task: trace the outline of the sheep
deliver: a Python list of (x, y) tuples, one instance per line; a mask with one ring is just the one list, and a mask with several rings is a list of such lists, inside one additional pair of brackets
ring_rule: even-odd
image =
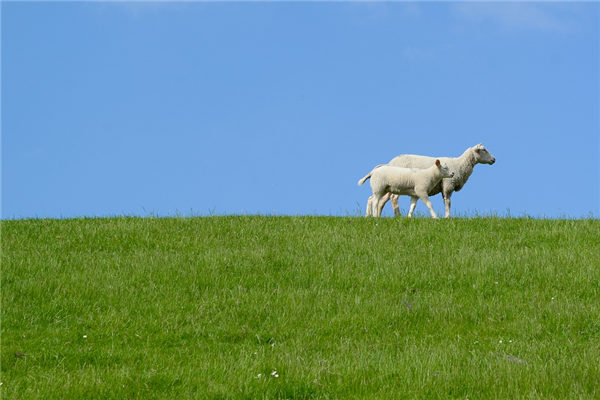
[(398, 195), (407, 195), (411, 196), (411, 207), (414, 207), (419, 197), (423, 201), (430, 211), (432, 218), (438, 218), (431, 205), (428, 195), (429, 191), (438, 184), (444, 178), (450, 178), (454, 176), (447, 166), (436, 159), (434, 164), (428, 168), (424, 169), (410, 168), (405, 168), (387, 165), (380, 165), (376, 167), (368, 174), (358, 181), (359, 186), (363, 184), (367, 179), (371, 179), (370, 183), (373, 193), (373, 201), (370, 197), (367, 207), (367, 216), (373, 215), (380, 218), (382, 209), (378, 207), (379, 200), (388, 193), (392, 193)]
[[(417, 155), (401, 155), (392, 159), (387, 165), (410, 168), (426, 168), (430, 166), (438, 159), (447, 164), (451, 171), (455, 173), (454, 178), (444, 178), (434, 187), (428, 192), (429, 196), (435, 195), (441, 192), (444, 199), (445, 207), (445, 219), (450, 217), (451, 196), (453, 192), (460, 191), (465, 184), (472, 173), (476, 164), (487, 164), (491, 165), (495, 163), (496, 159), (481, 143), (466, 150), (460, 157), (453, 158), (447, 157), (432, 157)], [(389, 198), (391, 197), (393, 209), (396, 216), (400, 215), (397, 195), (389, 193), (382, 197), (378, 204), (380, 214), (383, 207)], [(416, 203), (411, 202), (410, 208), (407, 216), (411, 217), (413, 213)], [(370, 196), (369, 201), (373, 201)]]

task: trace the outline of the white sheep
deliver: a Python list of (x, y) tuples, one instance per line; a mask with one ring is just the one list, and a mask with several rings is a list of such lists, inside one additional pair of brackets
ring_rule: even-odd
[(412, 168), (405, 168), (387, 165), (380, 165), (376, 167), (368, 174), (358, 181), (358, 185), (362, 185), (369, 177), (373, 195), (369, 198), (366, 215), (381, 216), (381, 210), (378, 206), (380, 199), (388, 193), (392, 193), (396, 195), (407, 195), (411, 196), (411, 207), (414, 207), (419, 197), (429, 209), (433, 218), (438, 218), (431, 205), (428, 195), (429, 191), (438, 184), (444, 178), (451, 178), (454, 174), (448, 167), (440, 162), (440, 160), (435, 160), (434, 164), (428, 168), (424, 169)]
[[(431, 197), (441, 192), (444, 199), (445, 207), (445, 217), (450, 218), (451, 196), (453, 192), (458, 191), (463, 187), (472, 173), (475, 166), (480, 163), (493, 165), (495, 162), (495, 158), (481, 143), (466, 150), (460, 157), (453, 158), (449, 157), (432, 157), (417, 155), (401, 155), (392, 159), (387, 165), (409, 168), (428, 168), (438, 159), (445, 163), (454, 174), (454, 178), (444, 178), (434, 187), (428, 193)], [(380, 214), (387, 200), (391, 198), (395, 216), (400, 215), (397, 195), (389, 193), (381, 198), (378, 205), (378, 213)], [(416, 203), (411, 202), (410, 208), (407, 216), (411, 217), (413, 213)], [(371, 196), (368, 201), (373, 201)]]

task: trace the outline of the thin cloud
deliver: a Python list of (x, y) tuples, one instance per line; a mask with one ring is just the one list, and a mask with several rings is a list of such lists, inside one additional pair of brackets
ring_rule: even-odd
[(511, 30), (533, 30), (547, 32), (564, 32), (572, 30), (573, 22), (570, 17), (565, 17), (564, 10), (557, 8), (555, 4), (552, 10), (543, 4), (533, 3), (514, 3), (464, 3), (454, 4), (453, 8), (455, 12), (460, 18), (479, 23), (494, 23), (499, 25), (503, 28)]

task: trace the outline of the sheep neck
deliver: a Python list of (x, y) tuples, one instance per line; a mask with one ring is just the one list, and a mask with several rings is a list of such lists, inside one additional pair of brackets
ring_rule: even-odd
[(472, 170), (474, 167), (478, 162), (474, 154), (473, 155), (473, 150), (472, 148), (468, 148), (459, 158), (460, 160), (460, 164), (463, 165), (467, 166)]
[(475, 165), (477, 164), (477, 160), (473, 153), (471, 148), (468, 148), (458, 159), (457, 168), (458, 172), (452, 182), (457, 186), (462, 187), (466, 182), (472, 173)]

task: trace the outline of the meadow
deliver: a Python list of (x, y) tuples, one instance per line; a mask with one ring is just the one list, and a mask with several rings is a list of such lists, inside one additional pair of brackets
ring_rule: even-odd
[(569, 399), (600, 399), (600, 219), (560, 220), (522, 218), (457, 218), (448, 220), (341, 217), (224, 216), (184, 218), (109, 218), (10, 220), (1, 222), (1, 399), (156, 399)]

